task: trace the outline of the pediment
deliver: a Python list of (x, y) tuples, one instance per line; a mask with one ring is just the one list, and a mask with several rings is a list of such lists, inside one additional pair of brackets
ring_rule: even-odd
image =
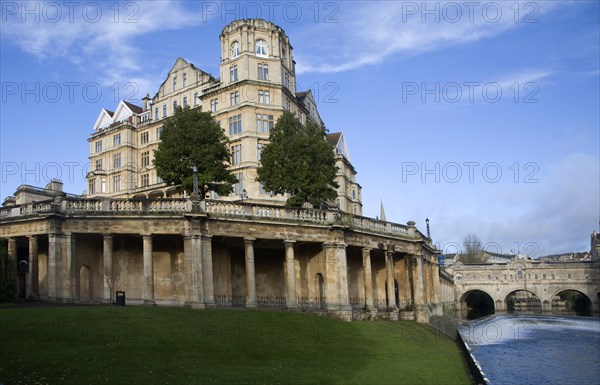
[(134, 112), (122, 101), (121, 101), (118, 106), (113, 117), (113, 122), (119, 122), (127, 119), (133, 115), (134, 115)]
[(102, 109), (93, 127), (94, 130), (97, 131), (106, 127), (113, 123), (113, 113), (105, 109)]

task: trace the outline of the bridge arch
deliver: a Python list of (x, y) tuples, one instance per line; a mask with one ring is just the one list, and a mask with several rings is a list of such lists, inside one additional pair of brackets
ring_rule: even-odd
[(515, 289), (506, 294), (504, 301), (508, 313), (519, 313), (536, 314), (542, 312), (542, 308), (543, 298), (534, 291), (525, 289)]
[(460, 305), (462, 318), (469, 320), (480, 318), (495, 313), (495, 303), (492, 295), (485, 290), (481, 289), (471, 289), (462, 294), (459, 301)]
[(592, 298), (586, 293), (576, 289), (566, 288), (567, 289), (562, 289), (556, 292), (551, 298), (552, 313), (555, 314), (590, 316), (592, 311)]

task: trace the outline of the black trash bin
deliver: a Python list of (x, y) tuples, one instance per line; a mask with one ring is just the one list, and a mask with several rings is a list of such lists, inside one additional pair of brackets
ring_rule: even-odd
[(125, 292), (123, 291), (116, 291), (116, 305), (119, 306), (125, 306)]

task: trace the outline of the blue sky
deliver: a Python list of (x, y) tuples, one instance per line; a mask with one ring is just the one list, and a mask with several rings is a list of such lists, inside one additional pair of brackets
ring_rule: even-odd
[(598, 1), (386, 2), (171, 2), (167, 1), (95, 2), (6, 2), (1, 2), (1, 58), (0, 151), (1, 173), (0, 196), (11, 195), (19, 184), (44, 185), (53, 177), (61, 177), (68, 192), (81, 193), (85, 188), (88, 148), (86, 140), (101, 108), (114, 109), (121, 98), (137, 104), (146, 93), (153, 95), (179, 55), (203, 70), (218, 76), (220, 31), (235, 18), (263, 16), (285, 29), (294, 47), (299, 89), (313, 89), (328, 130), (344, 132), (363, 192), (364, 215), (375, 217), (382, 198), (388, 220), (403, 223), (413, 219), (423, 232), (428, 216), (434, 241), (443, 252), (454, 253), (467, 233), (477, 233), (488, 251), (518, 251), (536, 257), (553, 253), (589, 250), (589, 234), (598, 227), (600, 216), (600, 106), (600, 10)]

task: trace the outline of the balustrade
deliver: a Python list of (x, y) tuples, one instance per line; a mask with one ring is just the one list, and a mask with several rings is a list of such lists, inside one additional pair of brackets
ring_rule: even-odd
[(354, 215), (337, 211), (307, 208), (290, 208), (281, 206), (235, 202), (208, 200), (199, 202), (183, 198), (138, 199), (110, 198), (81, 198), (68, 197), (56, 199), (10, 206), (0, 208), (0, 219), (43, 213), (60, 212), (67, 214), (72, 213), (106, 213), (110, 212), (118, 214), (137, 213), (171, 213), (204, 212), (217, 216), (228, 216), (253, 218), (263, 218), (272, 220), (315, 223), (325, 225), (338, 223), (355, 229), (371, 232), (398, 235), (417, 235), (414, 230), (407, 226)]

